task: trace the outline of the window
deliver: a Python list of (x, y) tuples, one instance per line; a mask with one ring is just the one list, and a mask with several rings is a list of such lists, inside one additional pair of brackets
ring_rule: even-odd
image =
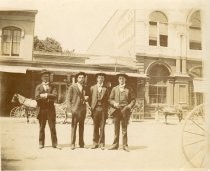
[(193, 13), (190, 18), (189, 36), (189, 48), (193, 50), (200, 50), (202, 49), (201, 38), (201, 28), (200, 15), (200, 11), (197, 11)]
[(149, 73), (150, 78), (149, 85), (149, 100), (151, 104), (156, 103), (166, 103), (167, 101), (167, 81), (170, 74), (167, 68), (162, 64), (156, 64), (156, 65), (152, 67)]
[(167, 87), (165, 86), (155, 86), (151, 85), (149, 88), (149, 91), (150, 103), (166, 103), (166, 93)]
[(11, 56), (19, 56), (20, 45), (21, 35), (21, 29), (14, 27), (5, 27), (7, 28), (3, 28), (2, 33), (2, 55)]
[(162, 13), (157, 11), (155, 12), (154, 12), (150, 15), (149, 28), (149, 45), (152, 46), (158, 46), (167, 47), (168, 45), (168, 24), (166, 16)]

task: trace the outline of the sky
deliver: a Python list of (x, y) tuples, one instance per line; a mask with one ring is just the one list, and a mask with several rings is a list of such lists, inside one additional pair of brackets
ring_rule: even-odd
[(40, 39), (44, 39), (47, 37), (51, 37), (55, 39), (60, 42), (63, 49), (71, 50), (75, 49), (75, 52), (81, 53), (85, 53), (86, 51), (103, 27), (118, 8), (122, 9), (133, 8), (149, 7), (153, 6), (155, 7), (160, 6), (164, 8), (164, 5), (168, 7), (172, 2), (177, 2), (172, 5), (179, 5), (183, 6), (188, 3), (190, 3), (195, 6), (203, 0), (173, 0), (131, 0), (0, 0), (0, 9), (25, 9), (38, 10), (38, 14), (36, 15), (35, 28), (35, 33)]

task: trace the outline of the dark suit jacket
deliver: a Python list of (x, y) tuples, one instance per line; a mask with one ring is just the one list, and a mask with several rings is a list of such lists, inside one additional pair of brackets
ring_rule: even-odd
[[(56, 117), (54, 102), (57, 97), (57, 94), (56, 94), (52, 92), (52, 88), (50, 85), (49, 88), (46, 92), (44, 89), (43, 85), (41, 84), (37, 85), (37, 86), (35, 90), (35, 99), (37, 102), (38, 109), (38, 113), (37, 118), (40, 119), (46, 119), (47, 114), (50, 118), (51, 116), (51, 119), (55, 119)], [(44, 94), (42, 93), (47, 93), (47, 98), (45, 99), (41, 97), (40, 98), (40, 94)], [(48, 113), (45, 113), (46, 108), (48, 111)]]
[[(113, 88), (110, 94), (109, 101), (109, 102), (111, 106), (109, 109), (109, 115), (112, 115), (116, 110), (115, 106), (114, 108), (114, 103), (119, 102), (119, 97), (120, 99), (119, 95), (120, 95), (119, 85), (114, 87)], [(121, 111), (123, 110), (132, 109), (135, 104), (136, 98), (136, 96), (132, 88), (131, 88), (126, 85), (124, 90), (126, 94), (126, 98), (128, 103)], [(131, 110), (128, 110), (128, 114), (131, 114), (130, 111)]]
[(67, 100), (67, 112), (69, 112), (73, 114), (81, 114), (81, 112), (86, 113), (86, 103), (85, 105), (84, 100), (85, 91), (84, 87), (81, 93), (78, 87), (77, 83), (76, 83), (72, 85), (71, 85), (68, 90), (66, 98)]
[[(104, 86), (103, 85), (102, 90), (101, 99), (102, 105), (105, 111), (105, 113), (107, 113), (108, 105), (109, 94), (108, 89)], [(91, 96), (90, 95), (91, 103), (91, 109), (94, 110), (96, 106), (97, 102), (97, 97), (98, 89), (97, 84), (95, 85), (90, 88)]]

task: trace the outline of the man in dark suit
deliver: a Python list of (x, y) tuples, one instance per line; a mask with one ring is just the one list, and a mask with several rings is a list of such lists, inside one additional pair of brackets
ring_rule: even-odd
[(55, 148), (59, 148), (60, 150), (60, 147), (58, 147), (57, 143), (56, 126), (55, 128), (56, 120), (56, 114), (55, 109), (54, 102), (58, 95), (52, 92), (52, 88), (49, 84), (50, 77), (50, 73), (46, 70), (42, 70), (41, 73), (41, 77), (42, 83), (38, 85), (37, 86), (35, 92), (35, 100), (37, 101), (38, 111), (37, 119), (39, 120), (40, 129), (39, 136), (39, 147), (40, 149), (44, 148), (45, 140), (45, 128), (47, 120), (48, 120), (48, 122), (51, 134), (52, 143), (52, 147)]
[(118, 85), (112, 89), (109, 100), (110, 102), (111, 107), (109, 113), (112, 114), (113, 114), (114, 124), (114, 133), (115, 133), (113, 145), (108, 149), (111, 150), (117, 150), (119, 147), (119, 140), (120, 126), (120, 122), (121, 124), (122, 130), (123, 146), (123, 150), (128, 151), (129, 151), (127, 141), (127, 127), (131, 113), (131, 110), (135, 104), (135, 100), (136, 96), (132, 89), (131, 88), (127, 86), (126, 81), (128, 78), (128, 77), (125, 73), (121, 73), (117, 75), (117, 76), (119, 84), (120, 85)]
[(80, 148), (84, 148), (84, 140), (83, 136), (84, 132), (84, 122), (86, 115), (86, 103), (88, 99), (88, 96), (86, 96), (86, 92), (85, 90), (84, 83), (86, 75), (84, 72), (80, 72), (76, 75), (77, 83), (71, 85), (68, 90), (67, 97), (67, 112), (72, 114), (71, 133), (71, 149), (74, 150), (75, 148), (76, 135), (77, 125), (79, 122), (79, 144)]
[(101, 149), (104, 150), (105, 142), (105, 130), (104, 132), (106, 120), (108, 116), (107, 117), (108, 104), (108, 100), (109, 96), (108, 89), (105, 87), (104, 82), (106, 74), (102, 73), (97, 73), (96, 76), (97, 83), (89, 89), (91, 94), (90, 97), (93, 123), (94, 124), (93, 139), (93, 144), (92, 149), (98, 148), (100, 146)]

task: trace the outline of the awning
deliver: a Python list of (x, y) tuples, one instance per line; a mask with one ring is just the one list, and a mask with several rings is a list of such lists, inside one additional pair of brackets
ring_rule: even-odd
[[(2, 65), (4, 66), (0, 66), (0, 72), (17, 73), (26, 73), (26, 71), (42, 71), (40, 70), (45, 69), (41, 67), (37, 67), (21, 66), (6, 66)], [(82, 71), (88, 74), (95, 74), (101, 71), (102, 70), (83, 70), (75, 69), (59, 68), (45, 68), (46, 69), (49, 71), (54, 72), (65, 72), (76, 73)], [(142, 78), (146, 78), (148, 77), (144, 74), (134, 73), (126, 73), (127, 75), (131, 77)], [(102, 71), (108, 75), (113, 75), (120, 74), (118, 73), (120, 72)]]
[(26, 71), (28, 67), (24, 66), (8, 66), (0, 65), (0, 72), (16, 73), (26, 73)]
[(203, 80), (193, 80), (194, 92), (198, 92), (203, 93), (207, 91), (207, 82)]
[[(107, 74), (108, 75), (115, 75), (120, 73), (118, 72), (105, 71), (99, 70), (81, 70), (83, 69), (79, 70), (75, 69), (57, 68), (45, 68), (49, 71), (54, 72), (52, 71), (57, 72), (55, 71), (62, 72), (69, 72), (76, 73), (81, 71), (86, 73), (89, 74), (95, 74), (99, 72), (103, 72)], [(134, 73), (126, 73), (128, 76), (133, 77), (142, 78), (146, 78), (148, 77), (144, 74)], [(27, 71), (28, 70), (39, 71), (43, 69), (44, 68), (32, 67), (28, 67)]]

